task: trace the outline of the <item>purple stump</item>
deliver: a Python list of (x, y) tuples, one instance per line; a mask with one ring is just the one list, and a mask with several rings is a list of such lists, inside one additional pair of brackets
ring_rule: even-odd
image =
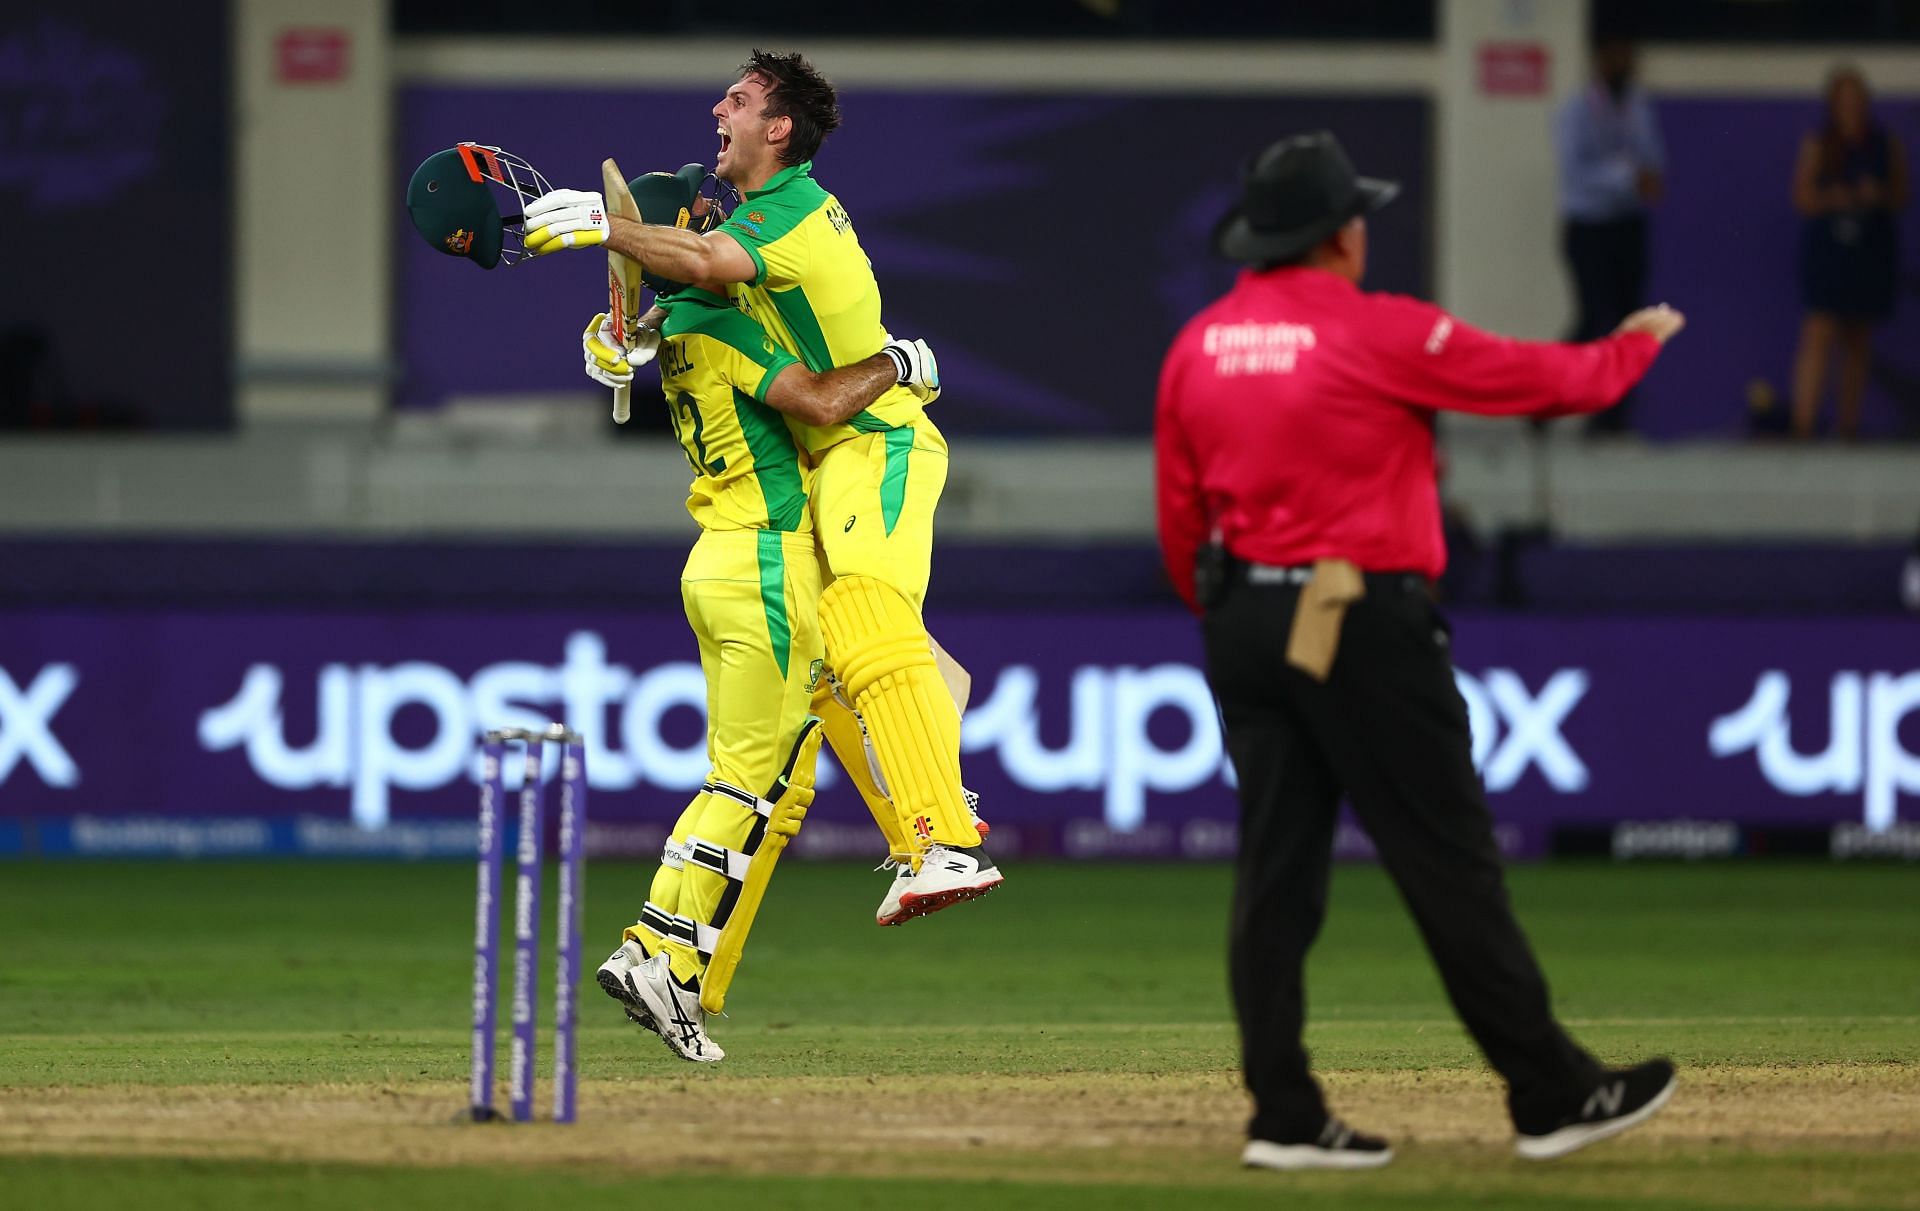
[(498, 1117), (493, 1105), (497, 981), (498, 906), (503, 857), (500, 809), (504, 795), (502, 780), (504, 738), (499, 732), (490, 732), (484, 737), (478, 819), (478, 848), (474, 962), (472, 978), (472, 1019), (470, 1089), (471, 1117), (476, 1121), (487, 1121)]
[(515, 949), (511, 1012), (513, 1027), (509, 1065), (509, 1087), (512, 1117), (518, 1122), (533, 1120), (536, 1044), (538, 941), (542, 872), (541, 851), (545, 812), (543, 776), (543, 735), (537, 732), (523, 733), (526, 744), (525, 780), (520, 794), (515, 913)]
[(583, 865), (587, 788), (583, 742), (576, 736), (556, 726), (553, 735), (563, 741), (562, 771), (558, 845), (560, 862), (556, 922), (556, 965), (554, 1090), (553, 1116), (556, 1123), (571, 1123), (576, 1119), (577, 1064), (576, 1041), (580, 971), (580, 946), (585, 889)]

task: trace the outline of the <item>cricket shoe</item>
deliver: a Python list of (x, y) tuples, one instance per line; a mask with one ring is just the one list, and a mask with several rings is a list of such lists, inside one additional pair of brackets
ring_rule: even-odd
[(671, 973), (668, 957), (664, 951), (629, 969), (624, 976), (624, 983), (633, 997), (651, 1018), (664, 1042), (677, 1055), (691, 1062), (710, 1063), (724, 1059), (725, 1052), (705, 1033), (706, 1012), (701, 1008), (697, 986), (682, 985)]
[(1285, 1143), (1261, 1139), (1250, 1139), (1242, 1152), (1242, 1166), (1288, 1171), (1312, 1169), (1368, 1169), (1383, 1166), (1393, 1159), (1393, 1151), (1385, 1140), (1357, 1132), (1337, 1118), (1329, 1117), (1321, 1132), (1313, 1140)]
[(892, 870), (894, 877), (876, 913), (876, 923), (882, 927), (903, 924), (909, 914), (904, 913), (901, 906), (901, 894), (914, 878), (915, 873), (909, 860), (890, 857), (877, 870)]
[[(913, 879), (914, 873), (911, 863), (890, 855), (876, 870), (893, 871), (894, 878), (876, 913), (876, 924), (883, 926), (903, 924), (913, 914), (902, 912), (901, 896)], [(990, 825), (978, 814), (979, 794), (963, 787), (962, 793), (974, 827), (983, 841), (990, 835)]]
[[(896, 879), (876, 918), (881, 925), (898, 925), (913, 917), (927, 915), (953, 905), (982, 896), (1000, 885), (1004, 877), (982, 847), (961, 850), (934, 843), (922, 857), (918, 871)], [(888, 905), (896, 901), (895, 907), (888, 913)]]
[(1620, 1133), (1647, 1120), (1667, 1103), (1677, 1083), (1673, 1064), (1665, 1059), (1655, 1059), (1630, 1068), (1608, 1070), (1578, 1108), (1554, 1121), (1516, 1123), (1517, 1134), (1515, 1150), (1522, 1159), (1547, 1160), (1562, 1157), (1585, 1146)]
[(599, 984), (608, 995), (620, 1002), (629, 1020), (657, 1034), (659, 1027), (647, 1010), (628, 989), (625, 978), (628, 971), (646, 960), (645, 953), (637, 943), (627, 939), (598, 969), (596, 975)]

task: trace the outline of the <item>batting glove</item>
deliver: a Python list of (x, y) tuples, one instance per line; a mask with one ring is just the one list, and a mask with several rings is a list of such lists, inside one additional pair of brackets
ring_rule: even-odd
[(524, 247), (529, 254), (538, 255), (565, 248), (582, 248), (603, 245), (607, 238), (609, 223), (602, 195), (597, 192), (560, 189), (546, 194), (527, 204), (523, 215)]
[(939, 397), (941, 390), (937, 361), (933, 352), (924, 340), (915, 339), (910, 341), (891, 340), (881, 350), (894, 360), (899, 384), (908, 387), (922, 404), (931, 403)]
[(600, 313), (595, 316), (583, 333), (582, 344), (585, 357), (585, 371), (589, 378), (603, 386), (616, 389), (631, 386), (633, 371), (622, 350), (614, 341), (608, 313)]

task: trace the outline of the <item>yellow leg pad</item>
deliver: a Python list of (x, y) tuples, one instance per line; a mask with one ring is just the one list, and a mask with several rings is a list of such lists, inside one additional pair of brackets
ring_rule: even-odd
[(836, 580), (821, 596), (819, 612), (828, 660), (865, 720), (906, 838), (922, 847), (930, 841), (957, 848), (977, 847), (980, 840), (962, 795), (959, 764), (960, 718), (953, 699), (939, 672), (926, 631), (917, 611), (897, 589), (873, 577), (851, 576)]
[(859, 717), (835, 696), (829, 679), (823, 677), (814, 694), (811, 710), (822, 720), (822, 730), (837, 759), (853, 783), (883, 836), (891, 858), (908, 861), (913, 852), (901, 830), (899, 816), (893, 803), (874, 780), (867, 755), (866, 741)]
[(804, 724), (786, 768), (768, 795), (771, 804), (764, 835), (750, 860), (736, 896), (724, 922), (718, 924), (719, 932), (701, 984), (701, 1005), (709, 1014), (723, 1013), (726, 993), (743, 953), (745, 942), (778, 860), (789, 839), (797, 834), (813, 798), (815, 762), (823, 736), (818, 719), (810, 717)]

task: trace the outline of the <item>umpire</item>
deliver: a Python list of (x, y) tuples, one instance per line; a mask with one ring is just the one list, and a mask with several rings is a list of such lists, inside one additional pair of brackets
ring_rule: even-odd
[(1304, 960), (1324, 917), (1338, 804), (1347, 797), (1414, 917), (1458, 1015), (1505, 1083), (1520, 1156), (1551, 1159), (1644, 1121), (1669, 1098), (1675, 1078), (1667, 1060), (1608, 1070), (1570, 1039), (1553, 1017), (1546, 984), (1510, 906), (1486, 800), (1472, 761), (1467, 713), (1453, 679), (1448, 626), (1428, 594), (1445, 563), (1432, 436), (1437, 409), (1525, 417), (1597, 412), (1611, 405), (1642, 376), (1684, 320), (1665, 306), (1634, 313), (1609, 337), (1583, 345), (1520, 342), (1489, 335), (1415, 299), (1362, 292), (1368, 213), (1392, 200), (1396, 184), (1359, 177), (1333, 136), (1322, 132), (1276, 142), (1246, 166), (1243, 197), (1214, 232), (1216, 251), (1247, 266), (1232, 289), (1183, 328), (1163, 364), (1156, 415), (1158, 513), (1163, 555), (1175, 587), (1203, 619), (1207, 666), (1241, 789), (1241, 836), (1230, 932), (1231, 980), (1254, 1111), (1243, 1163), (1267, 1168), (1367, 1168), (1390, 1161), (1391, 1147), (1330, 1116), (1302, 1045)]

